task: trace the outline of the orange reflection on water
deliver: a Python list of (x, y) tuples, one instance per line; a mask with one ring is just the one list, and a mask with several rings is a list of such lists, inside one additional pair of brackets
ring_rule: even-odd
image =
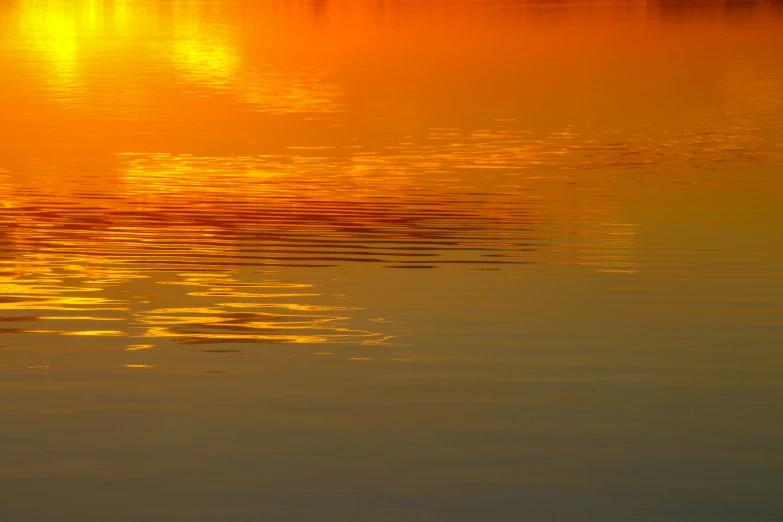
[(1, 0), (0, 5), (0, 411), (1, 419), (0, 520), (293, 520), (693, 520), (774, 517), (781, 422), (772, 414), (780, 400), (780, 242), (783, 148), (783, 15), (779, 1), (687, 0)]
[[(54, 0), (25, 0), (15, 4), (13, 35), (19, 42), (14, 50), (24, 55), (23, 67), (31, 67), (46, 87), (48, 96), (71, 108), (93, 112), (97, 109), (123, 113), (121, 119), (135, 119), (141, 116), (140, 108), (147, 100), (151, 90), (160, 90), (163, 85), (150, 85), (145, 77), (130, 76), (149, 69), (166, 68), (179, 76), (175, 81), (192, 87), (184, 93), (199, 97), (209, 97), (217, 93), (234, 96), (259, 110), (274, 113), (303, 112), (330, 112), (338, 110), (340, 91), (312, 66), (273, 67), (248, 61), (241, 37), (233, 30), (239, 14), (225, 6), (220, 6), (216, 14), (213, 7), (199, 2), (175, 1), (165, 6), (152, 2), (85, 0), (66, 2)], [(105, 73), (123, 77), (126, 81), (106, 85)], [(122, 63), (106, 59), (117, 54), (123, 57)]]
[[(634, 216), (645, 209), (652, 178), (659, 185), (736, 183), (732, 164), (779, 158), (779, 136), (768, 123), (779, 113), (780, 76), (766, 70), (775, 56), (750, 61), (745, 57), (775, 38), (772, 24), (761, 24), (749, 33), (740, 25), (726, 26), (723, 3), (682, 32), (670, 4), (639, 2), (604, 5), (476, 2), (415, 4), (410, 12), (353, 2), (275, 6), (264, 2), (46, 1), (19, 0), (2, 11), (13, 37), (5, 39), (0, 63), (10, 74), (1, 91), (25, 97), (0, 109), (14, 131), (2, 147), (3, 235), (3, 310), (34, 311), (35, 332), (136, 339), (122, 346), (133, 352), (153, 337), (180, 343), (385, 343), (389, 336), (353, 319), (361, 306), (340, 306), (315, 283), (317, 270), (358, 264), (403, 270), (455, 267), (522, 271), (541, 266), (572, 266), (620, 276), (641, 273), (636, 244), (645, 227)], [(726, 45), (724, 35), (744, 34), (739, 49)], [(90, 327), (104, 320), (122, 321), (121, 328)], [(775, 13), (773, 5), (762, 1), (758, 13)], [(751, 73), (765, 80), (746, 85), (742, 80)], [(75, 312), (69, 321), (54, 318), (59, 311)], [(646, 58), (641, 68), (626, 48)], [(719, 61), (711, 49), (723, 49), (728, 57)], [(689, 65), (699, 61), (698, 79)]]

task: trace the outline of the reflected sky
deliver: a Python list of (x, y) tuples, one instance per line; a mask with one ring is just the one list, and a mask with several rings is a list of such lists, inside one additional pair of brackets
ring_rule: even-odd
[(777, 1), (487, 1), (13, 0), (0, 3), (0, 408), (7, 425), (0, 437), (0, 519), (24, 522), (251, 521), (523, 520), (773, 522), (781, 519), (780, 373), (782, 247), (778, 239), (783, 201), (783, 10)]

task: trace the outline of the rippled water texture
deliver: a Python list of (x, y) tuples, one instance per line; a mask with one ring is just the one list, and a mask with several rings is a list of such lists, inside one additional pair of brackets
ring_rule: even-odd
[(486, 1), (418, 0), (6, 0), (0, 6), (0, 520), (12, 522), (602, 521), (775, 522), (783, 520), (783, 318), (783, 4), (775, 0)]

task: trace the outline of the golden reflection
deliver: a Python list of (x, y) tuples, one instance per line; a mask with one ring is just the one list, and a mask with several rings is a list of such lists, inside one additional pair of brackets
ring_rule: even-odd
[(778, 501), (781, 385), (781, 177), (783, 156), (783, 7), (774, 0), (0, 0), (0, 432), (0, 521), (103, 520), (636, 520), (774, 519)]
[[(127, 0), (78, 0), (63, 2), (52, 0), (22, 0), (17, 7), (15, 28), (18, 32), (19, 51), (33, 55), (32, 65), (45, 60), (46, 66), (37, 70), (53, 98), (71, 107), (85, 107), (86, 98), (95, 96), (90, 102), (116, 108), (141, 102), (138, 78), (112, 89), (122, 88), (107, 99), (108, 93), (97, 93), (102, 87), (94, 81), (93, 63), (113, 52), (124, 56), (128, 67), (136, 68), (143, 65), (154, 67), (166, 62), (180, 75), (182, 83), (209, 90), (202, 92), (186, 88), (186, 93), (197, 98), (225, 92), (259, 111), (277, 113), (300, 112), (330, 112), (339, 110), (339, 90), (320, 72), (312, 67), (273, 68), (250, 61), (227, 20), (212, 17), (210, 5), (186, 0), (174, 0), (168, 9), (159, 9), (154, 2), (135, 2)], [(114, 63), (105, 65), (114, 69), (114, 74), (123, 74), (122, 64)], [(221, 8), (224, 15), (230, 16), (226, 8)]]
[(102, 337), (113, 336), (123, 336), (127, 335), (124, 331), (110, 330), (88, 330), (86, 331), (78, 331), (62, 332), (61, 335), (86, 336), (98, 336)]
[[(54, 92), (67, 92), (76, 90), (80, 79), (79, 66), (79, 52), (82, 24), (73, 4), (45, 0), (43, 1), (29, 1), (21, 3), (18, 18), (18, 26), (20, 33), (27, 36), (26, 40), (47, 63), (48, 74), (45, 78)], [(98, 2), (94, 0), (81, 6), (90, 13)]]
[[(0, 309), (10, 311), (30, 310), (35, 314), (6, 318), (4, 332), (102, 338), (120, 337), (138, 340), (124, 346), (125, 352), (154, 348), (143, 340), (160, 337), (181, 344), (246, 343), (284, 344), (361, 343), (370, 340), (383, 344), (391, 337), (369, 330), (348, 326), (359, 307), (329, 304), (330, 297), (316, 290), (315, 285), (284, 278), (280, 270), (258, 270), (257, 253), (245, 253), (236, 235), (238, 228), (229, 224), (236, 217), (221, 211), (203, 217), (182, 215), (184, 207), (165, 210), (170, 198), (154, 199), (155, 190), (139, 201), (134, 199), (140, 186), (124, 194), (131, 199), (122, 204), (114, 198), (107, 206), (79, 206), (79, 198), (64, 192), (44, 203), (28, 192), (26, 186), (9, 182), (3, 186), (13, 209), (21, 209), (14, 216), (15, 226), (4, 229), (3, 236), (9, 256), (0, 260), (14, 270), (0, 275)], [(122, 328), (111, 329), (88, 326), (107, 322), (124, 323)], [(219, 209), (221, 203), (196, 194), (203, 204)], [(35, 321), (35, 328), (13, 326)], [(197, 302), (200, 306), (180, 306)]]
[[(387, 279), (451, 267), (522, 272), (568, 266), (631, 279), (644, 272), (637, 252), (647, 230), (637, 218), (653, 185), (662, 193), (683, 184), (739, 183), (732, 165), (778, 158), (781, 140), (772, 123), (780, 113), (780, 76), (745, 57), (772, 36), (766, 24), (743, 40), (743, 49), (726, 49), (714, 19), (699, 21), (698, 34), (728, 54), (725, 68), (674, 28), (664, 44), (649, 21), (659, 15), (637, 4), (619, 14), (608, 6), (516, 4), (513, 10), (484, 3), (416, 5), (416, 12), (443, 15), (443, 25), (433, 26), (390, 7), (388, 33), (377, 32), (379, 11), (358, 1), (321, 13), (317, 29), (300, 16), (282, 19), (272, 6), (260, 3), (124, 0), (19, 0), (8, 13), (15, 38), (3, 41), (2, 63), (19, 86), (31, 99), (1, 109), (19, 126), (5, 146), (0, 174), (5, 253), (0, 258), (0, 310), (25, 313), (10, 320), (8, 331), (88, 338), (121, 337), (123, 351), (149, 350), (152, 337), (176, 344), (235, 343), (303, 344), (350, 343), (368, 347), (394, 345), (394, 320), (364, 317), (364, 302), (340, 307), (341, 294), (326, 291), (316, 269), (355, 266), (401, 269)], [(687, 55), (709, 77), (693, 93), (665, 80), (690, 73), (680, 55)], [(627, 46), (651, 58), (643, 72), (621, 50)], [(51, 101), (68, 101), (68, 108), (51, 108)], [(34, 321), (36, 329), (13, 327)], [(476, 17), (488, 23), (464, 25)]]
[[(349, 328), (343, 325), (351, 319), (348, 314), (357, 307), (290, 302), (291, 299), (323, 298), (320, 293), (286, 291), (291, 288), (309, 288), (313, 285), (272, 279), (251, 281), (235, 278), (253, 277), (249, 274), (218, 273), (207, 278), (206, 273), (153, 273), (141, 278), (123, 278), (130, 268), (117, 265), (123, 262), (110, 258), (101, 263), (94, 258), (88, 258), (89, 262), (78, 260), (78, 254), (70, 250), (78, 245), (72, 242), (65, 256), (61, 253), (39, 257), (36, 261), (48, 267), (47, 273), (61, 272), (60, 266), (71, 267), (76, 264), (83, 268), (75, 273), (60, 274), (58, 279), (6, 278), (14, 284), (5, 284), (0, 309), (47, 311), (46, 315), (7, 317), (6, 323), (34, 322), (44, 325), (50, 321), (68, 325), (65, 329), (25, 328), (4, 328), (5, 333), (52, 333), (66, 336), (146, 338), (161, 337), (185, 344), (199, 344), (236, 342), (277, 344), (360, 343), (369, 339), (385, 342), (389, 337), (371, 331)], [(182, 293), (165, 292), (168, 301), (178, 294), (183, 303), (193, 299), (208, 299), (212, 301), (208, 306), (194, 307), (155, 308), (156, 299), (146, 299), (146, 295), (160, 293), (156, 288), (184, 288)], [(79, 325), (106, 321), (123, 321), (126, 325), (125, 330), (85, 329)], [(89, 298), (71, 297), (68, 293), (88, 291), (108, 296)], [(97, 315), (51, 315), (52, 310), (83, 312), (87, 310)], [(127, 351), (146, 350), (154, 345), (137, 343), (125, 346)], [(88, 274), (95, 271), (101, 272), (110, 277), (99, 280), (91, 279)], [(248, 288), (278, 289), (278, 292), (247, 292)], [(225, 297), (250, 300), (234, 303), (220, 303)], [(102, 242), (111, 245), (115, 238), (105, 231)], [(188, 291), (192, 286), (212, 289), (204, 292)], [(190, 247), (191, 254), (197, 259), (201, 252)], [(136, 264), (136, 257), (130, 257), (126, 262)], [(51, 284), (68, 280), (69, 285)], [(99, 313), (122, 314), (118, 316), (106, 316)], [(207, 265), (211, 250), (207, 248)], [(111, 273), (115, 266), (118, 274)]]
[[(552, 153), (533, 140), (513, 140), (511, 135), (503, 135), (503, 143), (497, 145), (495, 154), (473, 148), (470, 135), (464, 148), (443, 150), (437, 146), (410, 147), (396, 155), (321, 157), (313, 165), (294, 162), (297, 157), (210, 157), (128, 154), (123, 177), (126, 191), (152, 209), (166, 204), (173, 195), (193, 207), (209, 211), (222, 207), (222, 202), (231, 197), (232, 212), (223, 211), (221, 220), (241, 247), (238, 259), (259, 259), (271, 266), (278, 264), (357, 261), (380, 263), (399, 268), (432, 268), (445, 263), (513, 265), (540, 261), (543, 255), (572, 254), (553, 263), (605, 266), (633, 266), (632, 240), (612, 237), (625, 234), (623, 226), (602, 221), (616, 212), (612, 207), (584, 209), (572, 233), (596, 243), (546, 245), (551, 228), (560, 217), (539, 215), (531, 202), (532, 190), (542, 191), (568, 213), (580, 206), (565, 189), (554, 195), (545, 185), (553, 178), (533, 176), (519, 180), (518, 169), (530, 169), (529, 160), (535, 154), (542, 156), (532, 163), (551, 162)], [(501, 163), (505, 172), (476, 178), (452, 176), (454, 170), (472, 161), (478, 152)], [(221, 249), (226, 240), (224, 232), (201, 230), (206, 241)], [(254, 232), (262, 222), (266, 226), (264, 234)], [(378, 205), (378, 194), (384, 194), (384, 205)], [(606, 188), (598, 184), (596, 191), (599, 196)], [(285, 232), (296, 223), (296, 234)], [(205, 224), (212, 218), (200, 217)], [(567, 182), (575, 177), (561, 176)]]
[(154, 348), (154, 345), (146, 344), (136, 344), (134, 345), (129, 345), (124, 349), (127, 351), (136, 351), (149, 349)]
[(121, 318), (113, 317), (84, 316), (42, 316), (35, 319), (46, 320), (77, 320), (100, 321), (118, 321), (122, 320)]
[[(201, 24), (197, 12), (190, 16), (179, 16), (179, 20), (173, 24), (173, 51), (172, 59), (176, 68), (182, 71), (187, 78), (194, 83), (222, 88), (226, 88), (240, 76), (242, 67), (240, 52), (236, 43), (229, 40), (231, 36), (230, 27), (205, 23)], [(198, 9), (198, 4), (189, 7)]]

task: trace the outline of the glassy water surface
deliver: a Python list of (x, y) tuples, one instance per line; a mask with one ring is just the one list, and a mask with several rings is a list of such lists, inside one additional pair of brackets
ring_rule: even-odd
[(0, 3), (0, 519), (12, 521), (603, 521), (777, 521), (783, 519), (783, 416), (783, 245), (783, 5), (774, 1), (644, 1), (94, 0), (8, 0)]

